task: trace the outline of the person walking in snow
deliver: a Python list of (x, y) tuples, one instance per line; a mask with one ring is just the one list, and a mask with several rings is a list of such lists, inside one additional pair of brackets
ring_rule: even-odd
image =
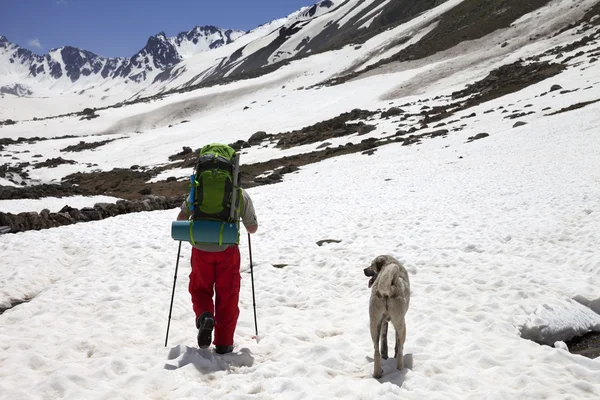
[[(189, 276), (189, 290), (196, 319), (197, 337), (199, 348), (204, 349), (210, 347), (214, 328), (214, 339), (215, 351), (220, 354), (225, 354), (233, 351), (234, 335), (239, 314), (238, 306), (241, 276), (240, 271), (240, 252), (237, 244), (233, 245), (205, 244), (193, 244), (191, 256), (191, 272)], [(252, 200), (246, 191), (241, 189), (241, 197), (239, 215), (248, 233), (255, 233), (259, 227)], [(181, 207), (177, 220), (187, 220), (195, 218), (190, 195)]]

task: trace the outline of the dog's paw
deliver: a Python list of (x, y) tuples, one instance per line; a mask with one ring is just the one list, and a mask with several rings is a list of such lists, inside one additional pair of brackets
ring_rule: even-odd
[(403, 364), (403, 360), (401, 356), (400, 358), (397, 358), (397, 361), (396, 366), (397, 370), (403, 370), (404, 368)]
[(383, 352), (382, 350), (381, 354), (381, 358), (385, 360), (386, 360), (390, 357), (388, 357), (388, 353), (387, 352)]
[(373, 376), (376, 379), (380, 379), (383, 375), (383, 369), (379, 369), (379, 371), (374, 371)]

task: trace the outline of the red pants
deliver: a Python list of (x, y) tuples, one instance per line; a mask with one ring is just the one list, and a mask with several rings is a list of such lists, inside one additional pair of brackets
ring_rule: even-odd
[[(192, 271), (190, 275), (189, 289), (196, 318), (205, 312), (211, 312), (215, 317), (214, 338), (213, 345), (228, 346), (234, 344), (234, 334), (239, 314), (238, 304), (241, 278), (240, 271), (240, 255), (238, 246), (232, 246), (221, 252), (206, 252), (193, 248), (191, 259)], [(216, 291), (215, 301), (213, 305), (213, 295)]]

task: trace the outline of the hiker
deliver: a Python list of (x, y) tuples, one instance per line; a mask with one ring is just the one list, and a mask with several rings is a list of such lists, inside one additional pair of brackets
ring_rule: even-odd
[[(209, 348), (212, 340), (212, 332), (214, 327), (214, 339), (215, 351), (220, 354), (225, 354), (233, 351), (234, 335), (239, 314), (238, 306), (241, 276), (240, 271), (240, 254), (238, 245), (200, 244), (193, 243), (191, 258), (191, 268), (189, 290), (196, 319), (196, 327), (198, 331), (198, 344), (201, 349)], [(259, 227), (251, 198), (245, 190), (241, 189), (241, 201), (237, 201), (239, 208), (237, 217), (241, 219), (248, 233), (255, 233)], [(198, 217), (192, 205), (191, 193), (182, 205), (177, 220), (192, 220)], [(225, 150), (235, 154), (229, 146), (215, 144), (206, 146), (200, 151), (201, 159), (206, 150), (211, 151), (210, 146), (223, 146)], [(205, 184), (203, 189), (205, 193), (209, 185)], [(213, 304), (213, 292), (216, 298)], [(221, 184), (221, 197), (223, 191)], [(196, 175), (199, 169), (197, 165)]]

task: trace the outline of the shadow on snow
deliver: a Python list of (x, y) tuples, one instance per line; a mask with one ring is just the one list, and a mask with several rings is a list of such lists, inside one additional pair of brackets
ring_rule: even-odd
[(206, 374), (222, 371), (229, 371), (233, 367), (250, 367), (254, 364), (254, 359), (249, 348), (243, 348), (232, 353), (221, 355), (214, 352), (214, 349), (200, 349), (199, 348), (180, 345), (171, 349), (168, 356), (168, 361), (165, 365), (165, 370), (176, 370), (191, 364), (201, 373)]
[[(383, 384), (384, 383), (389, 383), (397, 385), (398, 387), (402, 387), (408, 373), (413, 367), (413, 354), (405, 354), (403, 359), (404, 367), (401, 371), (396, 370), (396, 359), (392, 357), (386, 360), (382, 360), (381, 365), (384, 371), (383, 375), (378, 381)], [(375, 360), (371, 357), (366, 357), (367, 361), (371, 363)], [(370, 367), (372, 373), (372, 364)]]

